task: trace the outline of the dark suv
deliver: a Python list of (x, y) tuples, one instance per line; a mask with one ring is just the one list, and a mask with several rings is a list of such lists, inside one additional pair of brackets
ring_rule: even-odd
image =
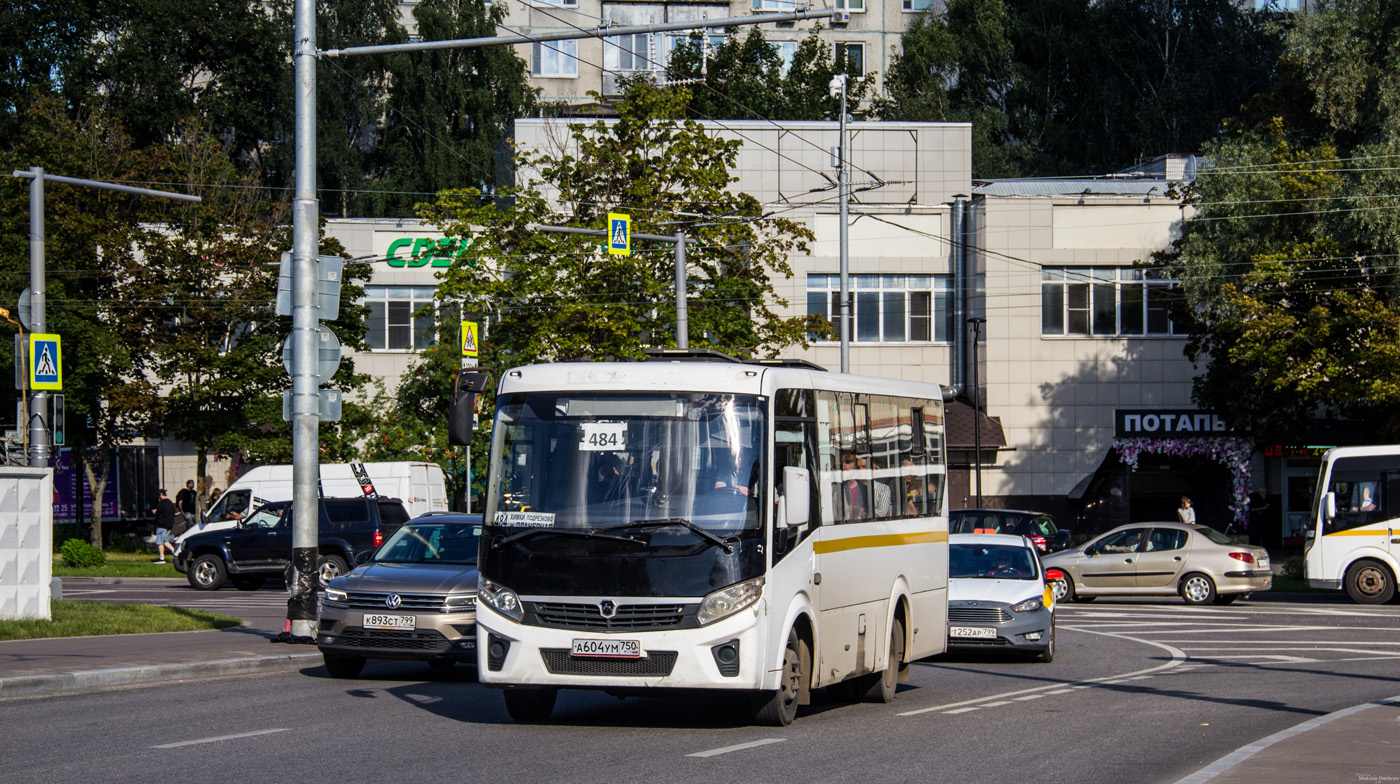
[[(283, 576), (292, 556), (291, 501), (269, 503), (254, 511), (235, 528), (210, 531), (193, 536), (186, 540), (175, 562), (176, 569), (185, 573), (191, 586), (200, 590), (218, 590), (228, 581), (241, 590), (256, 590), (269, 575)], [(347, 572), (357, 553), (378, 547), (410, 517), (399, 499), (358, 497), (320, 499), (318, 571), (322, 588), (335, 577)]]
[(949, 533), (971, 534), (978, 533), (1006, 534), (1023, 536), (1029, 539), (1041, 554), (1065, 549), (1069, 546), (1071, 533), (1068, 529), (1059, 529), (1050, 515), (1031, 511), (995, 509), (965, 509), (949, 511)]

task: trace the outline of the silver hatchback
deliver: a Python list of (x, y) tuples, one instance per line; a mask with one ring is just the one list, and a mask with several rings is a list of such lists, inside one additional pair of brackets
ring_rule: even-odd
[(1088, 601), (1100, 596), (1143, 596), (1180, 595), (1187, 604), (1227, 604), (1250, 592), (1270, 590), (1272, 575), (1267, 551), (1261, 547), (1235, 543), (1231, 538), (1207, 526), (1164, 522), (1131, 524), (1117, 528), (1077, 548), (1042, 556), (1043, 567), (1061, 570), (1065, 577), (1052, 583), (1056, 600)]

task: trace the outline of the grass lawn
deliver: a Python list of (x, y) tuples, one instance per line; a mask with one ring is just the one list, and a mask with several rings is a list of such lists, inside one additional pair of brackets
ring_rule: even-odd
[(52, 620), (0, 620), (0, 641), (44, 638), (204, 630), (226, 628), (242, 624), (241, 619), (188, 608), (130, 604), (59, 600), (51, 603)]
[(156, 559), (153, 553), (143, 553), (107, 552), (107, 563), (96, 567), (70, 567), (65, 565), (60, 555), (54, 555), (53, 575), (58, 577), (79, 576), (106, 577), (160, 577), (181, 578), (184, 576), (175, 570), (167, 553), (166, 564), (151, 563)]

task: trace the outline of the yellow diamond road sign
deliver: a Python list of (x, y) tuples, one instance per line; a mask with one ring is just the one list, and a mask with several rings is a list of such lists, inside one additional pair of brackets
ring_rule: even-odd
[(32, 333), (29, 337), (29, 381), (31, 389), (57, 391), (62, 389), (61, 372), (61, 357), (60, 336), (55, 334)]
[(630, 255), (630, 214), (609, 213), (608, 248), (610, 255)]
[(467, 357), (477, 357), (479, 353), (479, 330), (477, 322), (467, 321), (461, 321), (461, 340), (462, 356)]

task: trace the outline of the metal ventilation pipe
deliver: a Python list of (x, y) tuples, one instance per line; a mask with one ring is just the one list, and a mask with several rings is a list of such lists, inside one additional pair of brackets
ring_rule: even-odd
[(967, 386), (967, 376), (969, 364), (966, 320), (971, 299), (972, 282), (968, 270), (968, 263), (965, 240), (965, 229), (967, 201), (963, 196), (955, 196), (952, 206), (951, 223), (949, 235), (953, 266), (953, 315), (951, 327), (953, 344), (951, 378), (950, 398), (957, 398)]

